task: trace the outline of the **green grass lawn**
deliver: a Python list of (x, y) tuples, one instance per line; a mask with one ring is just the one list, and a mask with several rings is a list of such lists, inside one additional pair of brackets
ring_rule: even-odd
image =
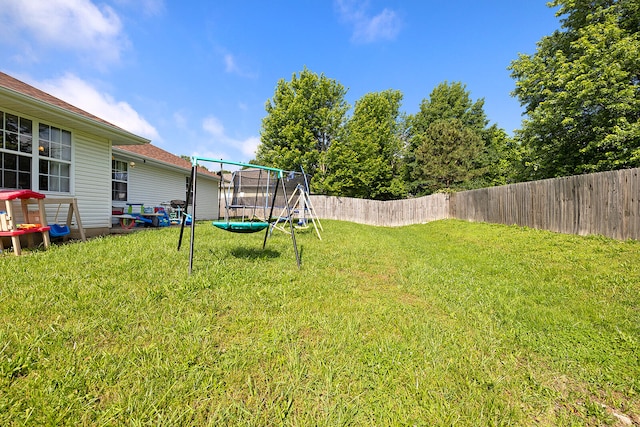
[(197, 225), (193, 274), (188, 275), (189, 234), (181, 251), (176, 251), (179, 229), (158, 229), (58, 246), (20, 256), (0, 255), (0, 425), (343, 425), (623, 425), (624, 421), (640, 422), (640, 244), (595, 237), (579, 237), (521, 228), (449, 220), (401, 228), (382, 228), (325, 220), (321, 242), (310, 229), (297, 234), (303, 265), (298, 271), (289, 236), (275, 233), (262, 252), (262, 233), (241, 235), (224, 232), (205, 224)]

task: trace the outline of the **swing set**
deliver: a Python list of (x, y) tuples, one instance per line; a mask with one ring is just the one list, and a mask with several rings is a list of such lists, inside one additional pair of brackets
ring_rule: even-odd
[[(266, 230), (262, 247), (265, 248), (270, 232), (271, 225), (278, 220), (272, 216), (274, 209), (279, 200), (283, 203), (290, 223), (288, 229), (290, 234), (298, 268), (300, 268), (301, 262), (297, 246), (292, 216), (292, 210), (285, 183), (285, 171), (275, 168), (238, 162), (194, 156), (192, 160), (192, 167), (189, 182), (189, 190), (185, 206), (192, 206), (191, 216), (195, 220), (191, 221), (190, 240), (189, 273), (192, 273), (195, 233), (196, 204), (197, 196), (197, 169), (200, 162), (208, 162), (220, 164), (220, 190), (223, 191), (223, 176), (222, 165), (229, 165), (252, 168), (250, 175), (246, 170), (235, 171), (226, 190), (224, 189), (225, 210), (224, 220), (213, 221), (212, 226), (229, 232), (240, 233), (253, 233)], [(182, 221), (177, 250), (180, 250), (186, 221)], [(277, 195), (281, 189), (282, 195)]]
[(308, 229), (311, 223), (314, 228), (319, 240), (322, 240), (320, 233), (323, 228), (313, 206), (310, 197), (309, 183), (306, 175), (302, 169), (302, 172), (289, 172), (287, 179), (287, 187), (293, 190), (289, 192), (290, 196), (285, 206), (281, 211), (278, 217), (271, 225), (272, 231), (275, 229), (288, 233), (287, 224), (291, 224), (288, 216), (288, 212), (292, 212), (294, 217), (292, 221), (297, 222), (297, 229)]

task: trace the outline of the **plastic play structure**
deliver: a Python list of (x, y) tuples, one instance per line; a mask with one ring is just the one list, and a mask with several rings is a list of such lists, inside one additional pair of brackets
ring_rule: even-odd
[(137, 225), (157, 227), (163, 227), (168, 226), (171, 224), (169, 215), (164, 207), (146, 207), (141, 203), (127, 203), (127, 212), (119, 211), (115, 213), (112, 212), (112, 216), (119, 219), (120, 226), (124, 229), (130, 229)]
[[(200, 162), (207, 162), (220, 164), (221, 189), (224, 193), (224, 219), (211, 222), (214, 227), (230, 232), (239, 233), (253, 233), (265, 230), (263, 245), (264, 249), (271, 230), (271, 225), (279, 221), (272, 216), (276, 205), (283, 207), (289, 222), (288, 234), (290, 234), (298, 268), (301, 263), (296, 241), (292, 211), (287, 194), (285, 171), (275, 168), (238, 162), (200, 157), (192, 157), (192, 167), (189, 185), (190, 191), (187, 195), (186, 207), (190, 205), (189, 198), (192, 194), (191, 215), (196, 219), (197, 183), (197, 169)], [(228, 187), (223, 189), (223, 180), (222, 165), (230, 165), (251, 168), (251, 172), (244, 170), (235, 172), (229, 182)], [(192, 272), (195, 234), (195, 221), (191, 221), (190, 240), (189, 273)], [(180, 251), (185, 223), (182, 222), (178, 247)]]
[(188, 221), (186, 225), (190, 225), (191, 216), (186, 214), (186, 204), (184, 200), (174, 199), (169, 201), (161, 203), (161, 205), (168, 214), (169, 218), (170, 225), (177, 225), (181, 224), (182, 220), (185, 219)]
[[(62, 238), (70, 234), (70, 228), (74, 214), (78, 233), (82, 241), (86, 239), (75, 198), (56, 198), (48, 199), (44, 194), (29, 190), (0, 190), (0, 201), (4, 201), (4, 210), (0, 207), (0, 253), (4, 250), (1, 237), (10, 237), (15, 255), (21, 255), (22, 251), (20, 237), (25, 236), (28, 246), (33, 246), (33, 236), (36, 232), (41, 234), (43, 246), (49, 248), (51, 238)], [(48, 225), (45, 208), (46, 204), (58, 204), (54, 224)], [(57, 224), (61, 206), (66, 204), (68, 205), (66, 222), (62, 224)], [(14, 201), (20, 204), (23, 223), (18, 223), (15, 210), (13, 206)], [(29, 205), (37, 205), (37, 210), (29, 210)]]
[[(0, 200), (5, 201), (5, 210), (0, 213), (0, 250), (4, 250), (1, 237), (11, 237), (13, 249), (16, 256), (22, 255), (21, 248), (20, 235), (26, 235), (29, 240), (29, 245), (33, 246), (33, 233), (40, 233), (45, 248), (48, 248), (50, 244), (49, 233), (50, 228), (46, 223), (45, 209), (42, 200), (46, 195), (29, 190), (2, 190), (0, 193)], [(36, 200), (38, 204), (38, 218), (42, 218), (45, 223), (28, 223), (29, 214), (26, 202), (30, 199)], [(17, 224), (12, 204), (12, 200), (20, 200), (25, 223)]]
[(50, 227), (49, 233), (51, 238), (64, 238), (70, 234), (70, 227), (66, 224), (58, 224), (58, 218), (62, 204), (63, 203), (59, 203), (56, 212), (54, 223), (49, 225)]

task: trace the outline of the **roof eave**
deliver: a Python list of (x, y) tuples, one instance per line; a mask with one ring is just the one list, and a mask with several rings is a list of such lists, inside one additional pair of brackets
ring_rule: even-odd
[[(190, 173), (190, 169), (186, 168), (170, 163), (161, 161), (147, 156), (122, 149), (113, 146), (112, 151), (123, 157), (129, 158), (135, 160), (145, 161), (168, 169), (175, 170), (179, 170), (188, 174)], [(204, 177), (209, 178), (215, 180), (219, 180), (220, 178), (214, 175), (210, 175), (202, 172), (198, 172), (198, 177)]]
[(51, 122), (57, 125), (74, 129), (99, 136), (110, 140), (112, 144), (123, 145), (138, 145), (150, 143), (150, 140), (131, 133), (114, 125), (110, 125), (90, 118), (74, 112), (21, 93), (5, 87), (0, 86), (0, 97), (5, 98), (0, 104), (18, 112)]

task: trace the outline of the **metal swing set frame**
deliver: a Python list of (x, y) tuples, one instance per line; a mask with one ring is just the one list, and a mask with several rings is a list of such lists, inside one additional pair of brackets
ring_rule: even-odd
[[(295, 235), (295, 228), (292, 221), (292, 210), (289, 204), (289, 199), (287, 195), (284, 179), (285, 171), (281, 169), (264, 166), (211, 158), (193, 156), (192, 163), (191, 173), (189, 181), (189, 190), (185, 206), (188, 208), (191, 203), (191, 218), (192, 216), (190, 235), (189, 270), (190, 275), (193, 268), (193, 261), (195, 234), (195, 229), (197, 190), (197, 169), (200, 162), (207, 162), (216, 163), (221, 165), (229, 165), (238, 166), (244, 168), (253, 168), (275, 173), (276, 180), (271, 204), (269, 208), (269, 216), (263, 221), (256, 221), (252, 218), (248, 221), (240, 221), (242, 222), (231, 221), (228, 213), (229, 205), (225, 195), (225, 221), (214, 221), (212, 225), (223, 230), (238, 233), (251, 233), (261, 231), (266, 229), (262, 248), (266, 248), (266, 243), (269, 236), (272, 223), (278, 220), (273, 218), (273, 212), (279, 187), (282, 189), (290, 224), (290, 234), (298, 268), (300, 268), (301, 262)], [(186, 221), (181, 221), (181, 227), (177, 250), (180, 251)], [(219, 179), (223, 179), (221, 171)], [(269, 190), (269, 186), (267, 186), (267, 197)], [(193, 201), (189, 200), (192, 194)]]

